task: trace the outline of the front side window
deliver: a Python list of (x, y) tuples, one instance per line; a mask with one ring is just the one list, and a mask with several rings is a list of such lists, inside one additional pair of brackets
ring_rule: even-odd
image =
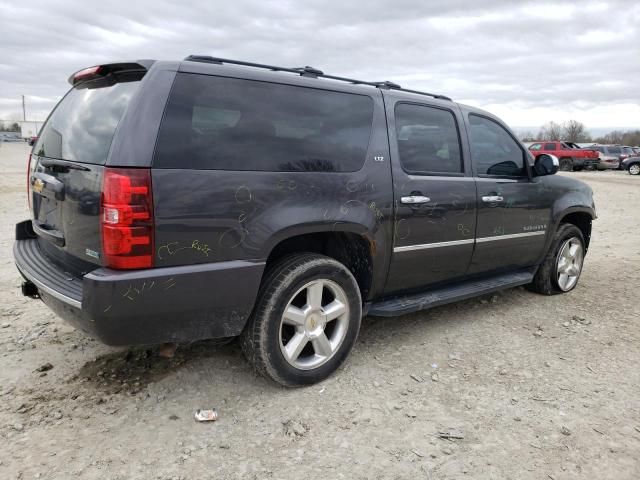
[(400, 161), (403, 169), (409, 173), (418, 175), (439, 174), (459, 174), (463, 172), (463, 167), (458, 130), (454, 115), (449, 110), (419, 105), (401, 103), (396, 106), (395, 111), (396, 134)]
[(372, 127), (373, 113), (373, 100), (367, 96), (249, 80), (195, 74), (179, 73), (174, 84), (160, 129), (154, 162), (155, 167), (168, 168), (268, 171), (310, 171), (343, 172), (359, 170), (364, 164)]
[(524, 152), (514, 138), (500, 125), (494, 121), (477, 115), (469, 114), (471, 155), (478, 175), (503, 176), (515, 177), (527, 176), (524, 160)]
[(539, 143), (533, 144), (528, 148), (533, 151), (537, 151), (541, 150), (542, 146), (542, 144)]

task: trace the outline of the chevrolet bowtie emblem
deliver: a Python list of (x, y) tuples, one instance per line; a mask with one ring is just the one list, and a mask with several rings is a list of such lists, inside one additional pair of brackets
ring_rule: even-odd
[(40, 179), (35, 179), (32, 184), (33, 190), (38, 193), (41, 193), (44, 187), (45, 183)]

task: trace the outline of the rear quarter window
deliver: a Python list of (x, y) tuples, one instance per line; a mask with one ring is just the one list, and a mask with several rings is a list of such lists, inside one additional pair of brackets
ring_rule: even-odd
[(159, 133), (154, 162), (155, 168), (170, 168), (275, 171), (313, 171), (342, 172), (359, 170), (364, 164), (372, 126), (373, 114), (373, 100), (367, 96), (249, 80), (195, 74), (179, 73), (171, 93)]
[(139, 78), (132, 79), (128, 78), (126, 80), (106, 86), (92, 87), (86, 84), (72, 88), (58, 104), (43, 127), (33, 151), (37, 155), (57, 159), (94, 164), (105, 164), (116, 129), (131, 99), (139, 87)]

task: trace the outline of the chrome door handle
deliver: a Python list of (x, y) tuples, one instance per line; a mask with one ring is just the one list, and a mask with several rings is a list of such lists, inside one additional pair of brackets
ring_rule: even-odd
[(425, 196), (417, 195), (410, 195), (412, 196), (407, 196), (401, 197), (401, 203), (406, 204), (418, 204), (430, 202), (430, 198)]
[(483, 202), (487, 202), (491, 203), (496, 202), (501, 202), (505, 199), (501, 196), (483, 196), (482, 199)]

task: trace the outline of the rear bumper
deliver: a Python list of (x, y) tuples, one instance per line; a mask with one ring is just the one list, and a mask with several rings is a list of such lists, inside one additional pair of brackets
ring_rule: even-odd
[(242, 331), (255, 302), (265, 263), (257, 261), (235, 261), (130, 271), (117, 271), (101, 267), (81, 277), (71, 276), (42, 252), (36, 238), (20, 238), (19, 234), (13, 249), (16, 266), (27, 282), (23, 291), (27, 296), (37, 294), (57, 315), (81, 330), (109, 345), (129, 345), (192, 341), (202, 339), (236, 336)]
[(601, 159), (598, 168), (602, 170), (607, 169), (618, 169), (620, 164), (619, 160), (615, 159)]
[(595, 168), (599, 166), (600, 160), (596, 158), (573, 157), (573, 167), (591, 168)]

